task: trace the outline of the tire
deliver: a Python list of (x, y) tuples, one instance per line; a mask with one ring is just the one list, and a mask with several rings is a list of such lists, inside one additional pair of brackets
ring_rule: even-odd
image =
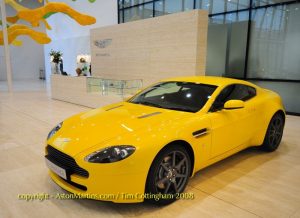
[(145, 200), (151, 203), (159, 205), (166, 205), (171, 203), (175, 201), (178, 196), (178, 194), (183, 192), (188, 182), (190, 176), (191, 170), (191, 160), (189, 154), (183, 146), (174, 144), (166, 147), (161, 151), (159, 153), (154, 160), (150, 168), (147, 179), (146, 186)]
[(276, 150), (280, 144), (282, 138), (284, 126), (284, 118), (281, 114), (277, 113), (272, 117), (272, 118), (268, 126), (267, 132), (265, 136), (263, 144), (261, 147), (264, 151), (271, 152), (272, 152)]

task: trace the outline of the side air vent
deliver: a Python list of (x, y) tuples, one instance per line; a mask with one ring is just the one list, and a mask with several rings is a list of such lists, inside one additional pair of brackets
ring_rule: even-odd
[(106, 110), (107, 111), (108, 111), (121, 107), (125, 105), (119, 105), (114, 107), (113, 107)]

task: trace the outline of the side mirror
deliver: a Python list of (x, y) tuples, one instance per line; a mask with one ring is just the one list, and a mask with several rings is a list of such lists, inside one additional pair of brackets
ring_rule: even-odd
[(229, 110), (244, 108), (245, 104), (244, 106), (244, 101), (240, 100), (228, 100), (224, 105), (224, 109)]

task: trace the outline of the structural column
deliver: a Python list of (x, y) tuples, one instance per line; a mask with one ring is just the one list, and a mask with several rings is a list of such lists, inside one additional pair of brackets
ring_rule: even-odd
[(11, 66), (10, 53), (8, 41), (7, 27), (6, 16), (5, 0), (0, 0), (1, 1), (0, 3), (2, 19), (2, 25), (4, 44), (4, 55), (6, 68), (7, 80), (8, 87), (8, 91), (11, 92), (13, 91), (12, 86), (12, 70)]

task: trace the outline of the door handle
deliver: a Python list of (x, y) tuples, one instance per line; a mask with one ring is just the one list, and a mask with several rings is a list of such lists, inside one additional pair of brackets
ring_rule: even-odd
[(203, 128), (203, 129), (198, 130), (192, 133), (192, 135), (196, 138), (197, 138), (208, 133), (208, 129), (207, 128)]

